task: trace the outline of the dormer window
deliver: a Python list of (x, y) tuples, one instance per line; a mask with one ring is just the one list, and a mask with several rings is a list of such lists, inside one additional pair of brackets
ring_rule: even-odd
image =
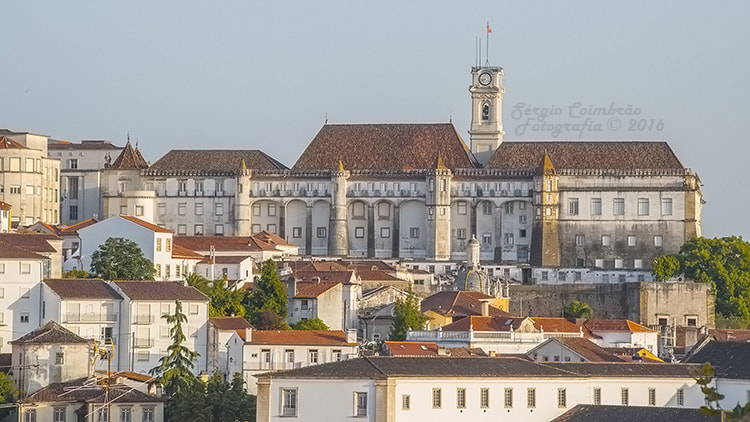
[(489, 121), (490, 117), (490, 105), (486, 103), (482, 105), (482, 121)]

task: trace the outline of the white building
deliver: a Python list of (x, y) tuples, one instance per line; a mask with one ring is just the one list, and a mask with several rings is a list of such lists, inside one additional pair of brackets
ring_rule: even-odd
[(543, 364), (515, 358), (464, 357), (374, 357), (350, 360), (314, 367), (267, 373), (258, 376), (258, 392), (257, 421), (281, 421), (291, 417), (306, 421), (357, 419), (384, 422), (429, 420), (435, 422), (463, 420), (472, 421), (520, 420), (531, 422), (551, 420), (579, 404), (589, 404), (696, 408), (704, 404), (704, 397), (691, 374), (697, 365), (673, 364), (552, 363)]
[(181, 324), (187, 340), (182, 344), (201, 355), (194, 362), (194, 370), (196, 374), (207, 370), (208, 310), (208, 298), (195, 288), (187, 286), (180, 282), (164, 281), (118, 281), (109, 284), (123, 298), (120, 309), (120, 328), (117, 352), (117, 370), (145, 373), (159, 364), (159, 358), (166, 355), (168, 346), (172, 343), (169, 332), (170, 326), (162, 316), (175, 313), (176, 300), (182, 303), (182, 310), (188, 322)]
[(123, 149), (106, 140), (84, 140), (78, 143), (50, 139), (48, 143), (48, 157), (60, 161), (60, 192), (61, 196), (60, 209), (60, 224), (67, 226), (93, 218), (99, 219), (103, 215), (101, 199), (102, 171), (111, 161), (113, 156), (117, 157)]
[(12, 205), (6, 202), (0, 201), (0, 233), (7, 233), (11, 231), (11, 217)]
[(208, 345), (207, 364), (209, 373), (218, 372), (227, 375), (231, 375), (228, 364), (229, 362), (227, 354), (228, 353), (227, 344), (232, 335), (237, 332), (244, 334), (246, 329), (253, 328), (244, 317), (231, 317), (213, 317), (209, 318), (208, 333)]
[(59, 160), (48, 158), (47, 153), (48, 136), (26, 132), (16, 132), (5, 129), (0, 129), (0, 200), (10, 204), (13, 208), (13, 214), (10, 219), (14, 227), (21, 225), (28, 226), (38, 221), (42, 221), (54, 225), (59, 223), (59, 190), (60, 164)]
[(361, 296), (361, 284), (357, 279), (354, 271), (297, 271), (286, 284), (288, 296), (288, 312), (287, 323), (294, 324), (305, 319), (320, 318), (331, 330), (356, 331), (358, 327), (357, 317), (358, 309), (358, 300)]
[(292, 330), (270, 331), (248, 329), (234, 332), (226, 344), (228, 360), (228, 374), (241, 373), (246, 383), (249, 394), (256, 394), (256, 384), (254, 375), (265, 372), (286, 369), (299, 368), (350, 359), (358, 355), (358, 345), (355, 338), (342, 331), (304, 331)]
[(612, 348), (644, 348), (650, 352), (655, 354), (660, 355), (659, 344), (659, 333), (647, 327), (629, 320), (621, 319), (589, 319), (582, 323), (584, 328), (593, 334), (589, 339), (601, 347)]
[(110, 238), (122, 238), (130, 240), (136, 243), (142, 251), (144, 257), (152, 261), (156, 269), (155, 280), (182, 280), (185, 274), (195, 272), (195, 265), (204, 257), (184, 248), (173, 247), (173, 232), (135, 217), (118, 215), (77, 230), (80, 241), (80, 258), (74, 256), (65, 263), (66, 270), (90, 268), (92, 254)]

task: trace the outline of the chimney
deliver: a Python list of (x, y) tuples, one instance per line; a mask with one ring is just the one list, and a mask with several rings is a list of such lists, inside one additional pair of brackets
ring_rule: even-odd
[(295, 276), (292, 276), (288, 287), (289, 290), (288, 295), (290, 299), (294, 298), (296, 296), (297, 290), (297, 280)]
[(490, 304), (488, 300), (482, 300), (481, 303), (481, 316), (485, 317), (489, 316), (489, 310)]
[(252, 338), (252, 329), (250, 326), (249, 328), (245, 328), (245, 341), (246, 343), (251, 342)]
[(347, 343), (357, 343), (357, 330), (355, 329), (349, 329), (347, 330), (346, 331), (346, 339)]

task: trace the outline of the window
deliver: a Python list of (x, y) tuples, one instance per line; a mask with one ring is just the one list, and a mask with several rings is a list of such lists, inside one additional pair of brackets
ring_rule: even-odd
[(55, 364), (58, 365), (63, 365), (64, 363), (64, 353), (56, 353), (55, 356)]
[(78, 167), (78, 160), (76, 159), (69, 159), (68, 162), (68, 168), (71, 169), (77, 169)]
[(178, 190), (179, 194), (185, 194), (187, 190), (187, 182), (185, 181), (178, 181)]
[(20, 194), (21, 192), (21, 187), (19, 186), (12, 186), (14, 185), (10, 186), (10, 193), (13, 194)]
[(24, 274), (30, 274), (31, 272), (31, 264), (29, 263), (21, 263), (21, 273)]
[(410, 410), (410, 395), (405, 394), (403, 395), (402, 396), (402, 410)]
[(159, 203), (158, 206), (158, 211), (159, 215), (165, 215), (166, 213), (166, 204), (164, 203)]
[(489, 121), (490, 117), (490, 108), (489, 104), (485, 103), (482, 107), (482, 120), (485, 121)]
[(36, 409), (29, 409), (24, 411), (24, 417), (23, 421), (26, 422), (35, 422), (37, 421), (36, 414)]
[(203, 225), (201, 224), (195, 224), (194, 227), (194, 233), (196, 236), (203, 235)]
[(536, 406), (536, 392), (535, 388), (528, 388), (527, 391), (527, 407), (530, 408), (535, 408)]
[(548, 281), (548, 271), (541, 271), (541, 280), (544, 281)]
[(135, 208), (135, 215), (138, 216), (143, 216), (144, 214), (144, 206), (140, 205), (136, 205)]
[(290, 364), (293, 364), (294, 362), (294, 350), (292, 349), (287, 349), (289, 350), (285, 350), (285, 361)]
[(654, 235), (653, 242), (655, 247), (662, 247), (663, 243), (663, 237), (660, 235), (656, 235), (655, 237)]
[(310, 309), (309, 306), (309, 302), (307, 299), (303, 299), (302, 301), (301, 299), (301, 306), (300, 304), (301, 310), (306, 310)]
[(459, 239), (466, 239), (466, 229), (464, 228), (458, 228), (460, 229), (456, 229), (456, 238)]
[(680, 388), (682, 389), (678, 389), (677, 392), (676, 396), (677, 406), (684, 406), (684, 389)]
[(464, 201), (459, 201), (457, 204), (457, 214), (462, 215), (466, 215), (467, 213), (467, 203)]
[(409, 231), (410, 235), (410, 238), (419, 238), (419, 228), (417, 227), (411, 227)]
[(97, 411), (97, 422), (108, 422), (109, 420), (107, 413), (107, 409), (108, 408), (104, 407)]
[(162, 250), (162, 239), (158, 238), (156, 240), (156, 251), (159, 252)]
[(195, 184), (195, 190), (196, 194), (200, 194), (199, 195), (203, 193), (203, 189), (204, 185), (203, 181), (196, 181)]
[(594, 388), (593, 391), (593, 404), (596, 405), (601, 405), (601, 388)]
[(563, 408), (567, 407), (567, 402), (566, 389), (564, 388), (558, 388), (557, 395), (557, 403), (559, 408)]
[(488, 246), (492, 244), (492, 235), (489, 233), (484, 233), (482, 236), (482, 244)]
[(130, 407), (121, 407), (120, 410), (120, 422), (131, 422), (131, 414), (132, 412)]
[(66, 418), (65, 407), (55, 407), (53, 410), (53, 422), (65, 422)]
[(224, 213), (224, 204), (222, 203), (218, 203), (216, 204), (215, 205), (215, 215), (223, 215)]
[(621, 268), (623, 268), (624, 263), (623, 259), (615, 259), (614, 262), (614, 267), (618, 269)]
[(489, 398), (490, 400), (489, 388), (481, 388), (480, 391), (480, 407), (483, 408), (489, 408)]
[(582, 281), (582, 275), (581, 271), (575, 271), (574, 274), (574, 281)]
[(526, 238), (527, 236), (527, 230), (525, 229), (520, 229), (519, 232), (519, 237), (522, 238)]
[(601, 198), (592, 198), (591, 201), (591, 215), (601, 215), (602, 213), (602, 202)]
[(492, 203), (487, 201), (483, 201), (485, 202), (482, 202), (482, 211), (484, 215), (491, 215), (494, 207)]
[(127, 215), (128, 213), (127, 205), (121, 205), (120, 208), (120, 212), (118, 212), (122, 215)]
[(20, 322), (23, 323), (29, 323), (29, 313), (27, 312), (21, 312), (20, 315)]
[(629, 402), (629, 389), (627, 388), (621, 388), (621, 404), (625, 406), (627, 406)]
[(266, 364), (270, 364), (271, 362), (271, 350), (269, 349), (262, 349), (261, 352), (261, 363)]
[(514, 237), (513, 233), (504, 233), (504, 244), (508, 246), (512, 246), (514, 243)]
[(377, 207), (378, 213), (378, 217), (383, 218), (389, 218), (390, 216), (390, 206), (388, 203), (380, 202)]
[(457, 408), (461, 409), (466, 408), (466, 389), (464, 388), (458, 388), (456, 397), (457, 403)]
[(292, 237), (295, 238), (301, 238), (301, 227), (293, 227), (292, 230)]
[(326, 227), (318, 227), (317, 230), (317, 237), (320, 238), (325, 238), (327, 234), (327, 230)]
[(645, 215), (649, 215), (649, 199), (647, 198), (639, 198), (638, 201), (638, 215), (644, 216)]
[(178, 215), (185, 215), (186, 213), (186, 203), (178, 203)]
[(203, 215), (203, 203), (195, 203), (194, 209), (195, 215)]
[(636, 236), (632, 235), (629, 235), (627, 238), (627, 242), (628, 246), (632, 247), (636, 246)]
[(638, 269), (643, 268), (643, 260), (641, 259), (634, 259), (634, 268)]
[(252, 208), (253, 212), (253, 216), (260, 216), (261, 214), (261, 205), (259, 204), (253, 204)]
[(367, 416), (367, 392), (355, 392), (355, 416), (362, 417)]
[(317, 364), (318, 362), (318, 350), (314, 349), (310, 350), (309, 351), (309, 363), (313, 364)]
[(156, 275), (157, 277), (161, 277), (162, 272), (161, 271), (161, 264), (155, 264), (155, 269)]
[(625, 202), (624, 198), (614, 198), (613, 203), (613, 214), (616, 215), (624, 215), (625, 213)]
[(189, 311), (191, 315), (198, 315), (199, 311), (199, 305), (197, 304), (190, 304), (189, 307)]
[(258, 233), (261, 231), (261, 227), (260, 224), (252, 224), (251, 229), (251, 233), (254, 234)]
[(508, 214), (513, 214), (513, 202), (509, 202), (505, 203), (505, 213)]
[(390, 238), (390, 228), (388, 227), (381, 227), (380, 232), (380, 237), (383, 238)]
[(568, 211), (569, 215), (574, 215), (574, 216), (579, 214), (579, 202), (578, 198), (570, 198), (568, 202)]
[(180, 235), (186, 235), (187, 231), (186, 227), (188, 227), (184, 224), (179, 224), (177, 227), (177, 234)]
[(270, 205), (269, 203), (267, 208), (268, 214), (268, 216), (276, 216), (277, 208), (276, 204), (272, 203)]
[(355, 238), (364, 238), (364, 227), (355, 227)]
[(78, 218), (78, 206), (74, 205), (71, 205), (69, 208), (69, 218), (72, 220), (77, 220)]
[(432, 407), (436, 409), (442, 408), (441, 407), (441, 401), (442, 397), (440, 388), (433, 388), (432, 391)]
[(655, 388), (649, 388), (648, 393), (648, 404), (651, 406), (655, 406), (656, 404), (656, 392)]
[(697, 325), (697, 318), (695, 317), (687, 317), (686, 320), (686, 325), (690, 327), (696, 327)]
[(281, 416), (297, 416), (297, 389), (282, 389), (281, 392), (282, 403)]
[[(216, 224), (214, 228), (214, 234), (218, 236), (223, 236), (224, 234), (224, 225), (222, 224)], [(275, 227), (275, 225), (269, 225), (269, 232), (270, 231), (274, 233), (276, 232)], [(273, 230), (270, 230), (271, 228), (270, 226), (273, 226)]]
[(527, 216), (525, 215), (520, 215), (519, 218), (519, 224), (526, 224), (527, 222)]
[(661, 203), (661, 211), (662, 215), (672, 215), (672, 199), (670, 198), (662, 198)]
[(577, 246), (583, 246), (585, 243), (585, 236), (583, 235), (576, 235), (575, 240)]
[(166, 247), (165, 251), (167, 252), (171, 252), (171, 239), (165, 239)]
[(342, 351), (339, 349), (334, 349), (332, 352), (332, 359), (334, 362), (341, 361), (342, 355)]
[(142, 411), (143, 415), (143, 422), (153, 422), (154, 420), (154, 415), (155, 409), (152, 407), (144, 407)]
[(609, 246), (611, 243), (611, 236), (609, 235), (602, 235), (601, 240), (602, 247), (603, 246)]
[(512, 408), (513, 406), (513, 389), (511, 388), (505, 388), (504, 391), (504, 407), (507, 408)]

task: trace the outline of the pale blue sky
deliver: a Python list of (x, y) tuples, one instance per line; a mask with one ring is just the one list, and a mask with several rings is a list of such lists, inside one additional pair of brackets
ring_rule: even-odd
[[(327, 114), (331, 123), (446, 122), (452, 115), (454, 124), (468, 143), (470, 67), (475, 64), (475, 37), (484, 38), (486, 21), (491, 24), (490, 63), (505, 67), (505, 139), (551, 139), (549, 131), (527, 131), (519, 136), (520, 120), (513, 119), (510, 112), (518, 103), (559, 107), (564, 115), (546, 119), (551, 123), (575, 123), (581, 120), (569, 116), (569, 105), (638, 107), (641, 112), (631, 132), (628, 116), (620, 118), (621, 127), (607, 127), (608, 118), (592, 119), (601, 123), (601, 131), (586, 130), (583, 139), (667, 139), (685, 165), (697, 171), (705, 185), (704, 234), (708, 236), (739, 234), (750, 238), (750, 191), (745, 182), (749, 152), (747, 133), (750, 92), (746, 77), (750, 64), (750, 3), (742, 1), (703, 2), (687, 1), (575, 1), (353, 1), (136, 1), (120, 2), (86, 1), (0, 2), (3, 29), (0, 33), (0, 127), (42, 133), (66, 140), (107, 139), (123, 145), (128, 131), (152, 163), (171, 148), (258, 148), (291, 166), (322, 125)], [(579, 138), (570, 132), (557, 139)]]

